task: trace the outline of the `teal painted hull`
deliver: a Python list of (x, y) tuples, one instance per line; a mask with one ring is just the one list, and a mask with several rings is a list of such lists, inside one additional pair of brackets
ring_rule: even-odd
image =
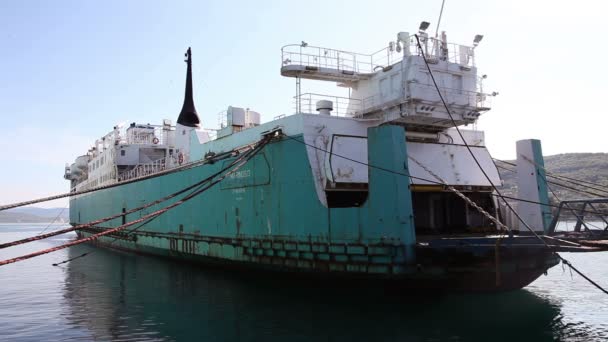
[[(428, 251), (417, 247), (408, 177), (370, 168), (368, 199), (360, 207), (330, 208), (322, 204), (317, 195), (305, 145), (290, 139), (283, 139), (270, 144), (235, 174), (202, 194), (162, 215), (134, 231), (132, 226), (121, 232), (100, 238), (97, 243), (115, 248), (193, 261), (276, 271), (283, 271), (330, 276), (347, 276), (398, 281), (404, 287), (451, 288), (469, 290), (502, 290), (524, 287), (557, 262), (540, 248), (528, 250), (525, 258), (506, 250), (498, 266), (492, 263), (495, 257), (493, 246), (465, 251), (460, 248)], [(73, 225), (88, 222), (138, 207), (193, 184), (219, 170), (231, 160), (226, 161), (79, 196), (70, 200), (70, 218)], [(394, 126), (369, 128), (368, 147), (370, 163), (391, 170), (407, 173), (407, 154), (403, 128)], [(80, 231), (85, 236), (137, 219), (178, 200), (174, 199), (139, 212), (107, 222), (103, 226)], [(464, 252), (467, 263), (450, 265), (446, 260), (455, 257), (460, 261)], [(501, 276), (500, 282), (495, 279), (497, 271)]]

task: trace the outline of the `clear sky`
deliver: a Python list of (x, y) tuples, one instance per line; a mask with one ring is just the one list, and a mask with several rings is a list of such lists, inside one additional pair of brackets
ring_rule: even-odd
[[(205, 127), (217, 127), (217, 113), (231, 105), (249, 107), (262, 113), (262, 121), (293, 111), (291, 99), (295, 92), (294, 80), (280, 77), (280, 46), (304, 40), (313, 45), (367, 53), (381, 49), (401, 31), (416, 32), (420, 20), (430, 21), (433, 34), (442, 0), (303, 1), (30, 1), (0, 0), (0, 115), (3, 127), (0, 143), (4, 161), (0, 170), (0, 204), (68, 191), (68, 182), (62, 179), (64, 165), (85, 152), (92, 143), (120, 122), (160, 123), (163, 118), (176, 119), (182, 103), (185, 72), (183, 54), (188, 46), (193, 48), (195, 104)], [(531, 1), (447, 0), (440, 30), (446, 30), (450, 41), (469, 45), (475, 34), (485, 34), (476, 54), (480, 74), (488, 74), (484, 90), (501, 93), (493, 101), (493, 110), (482, 116), (478, 128), (485, 130), (489, 150), (496, 158), (513, 158), (516, 139), (541, 138), (545, 155), (572, 152), (608, 152), (606, 127), (608, 110), (603, 104), (607, 91), (608, 71), (604, 64), (608, 50), (607, 1)], [(305, 81), (302, 90), (313, 90), (312, 84)], [(63, 206), (67, 201), (59, 201), (45, 206)]]

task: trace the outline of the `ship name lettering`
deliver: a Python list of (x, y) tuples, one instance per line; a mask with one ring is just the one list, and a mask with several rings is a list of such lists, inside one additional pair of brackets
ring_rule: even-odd
[(251, 176), (251, 170), (243, 170), (241, 171), (237, 171), (231, 174), (229, 177), (234, 179), (234, 178), (238, 179), (239, 178), (247, 178)]

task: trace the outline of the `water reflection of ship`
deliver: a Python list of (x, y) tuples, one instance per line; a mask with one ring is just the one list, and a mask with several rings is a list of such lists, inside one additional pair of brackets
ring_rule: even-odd
[[(543, 298), (524, 290), (492, 295), (459, 295), (406, 297), (377, 295), (359, 296), (339, 288), (309, 288), (297, 282), (286, 284), (256, 276), (201, 269), (194, 265), (185, 265), (165, 260), (98, 250), (86, 258), (86, 262), (75, 261), (68, 264), (65, 289), (65, 297), (69, 306), (69, 319), (75, 325), (87, 327), (95, 339), (226, 340), (394, 340), (399, 339), (418, 340), (455, 338), (459, 340), (477, 340), (492, 336), (492, 340), (554, 340), (562, 326), (559, 302)], [(89, 247), (70, 248), (70, 257), (80, 255)]]

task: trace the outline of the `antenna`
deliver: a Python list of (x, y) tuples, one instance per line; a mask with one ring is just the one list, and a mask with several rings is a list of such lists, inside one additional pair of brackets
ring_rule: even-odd
[(442, 3), (438, 20), (435, 34), (435, 38), (439, 37), (438, 36), (439, 29), (441, 20), (444, 7), (445, 3), (445, 0), (442, 0)]

